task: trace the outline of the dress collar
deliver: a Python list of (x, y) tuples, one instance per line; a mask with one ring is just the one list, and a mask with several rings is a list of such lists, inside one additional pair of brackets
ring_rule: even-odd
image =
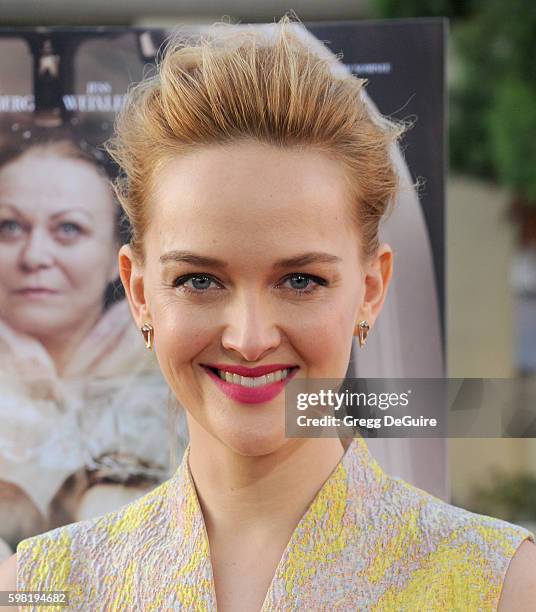
[[(269, 587), (261, 611), (295, 607), (303, 598), (310, 599), (316, 587), (315, 575), (321, 576), (323, 571), (330, 571), (328, 566), (344, 552), (355, 530), (366, 524), (367, 519), (374, 515), (383, 486), (384, 472), (370, 454), (362, 436), (353, 439), (342, 458), (317, 493), (295, 528), (280, 559)], [(209, 609), (216, 610), (216, 598), (208, 538), (203, 516), (188, 462), (190, 448), (189, 444), (181, 462), (170, 482), (171, 511), (174, 518), (174, 527), (180, 534), (178, 543), (188, 559), (188, 567), (181, 568), (180, 573), (191, 591), (192, 601), (205, 602)], [(180, 592), (185, 593), (184, 584)]]

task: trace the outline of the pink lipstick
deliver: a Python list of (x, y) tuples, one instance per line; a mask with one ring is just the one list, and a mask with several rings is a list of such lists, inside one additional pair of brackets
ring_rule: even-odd
[(251, 368), (227, 364), (203, 364), (203, 368), (224, 394), (231, 399), (238, 402), (249, 404), (263, 403), (275, 398), (284, 388), (287, 383), (298, 371), (298, 367), (291, 364), (273, 364)]

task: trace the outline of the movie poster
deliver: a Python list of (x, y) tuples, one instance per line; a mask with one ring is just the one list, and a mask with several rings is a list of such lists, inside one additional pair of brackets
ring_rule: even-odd
[[(101, 146), (113, 132), (114, 118), (130, 85), (149, 74), (160, 46), (169, 35), (168, 31), (125, 28), (1, 28), (0, 34), (0, 559), (9, 555), (20, 540), (55, 527), (115, 510), (170, 477), (189, 442), (185, 419), (159, 371), (154, 352), (148, 350), (131, 317), (118, 276), (117, 252), (129, 235), (110, 185), (118, 171)], [(382, 377), (443, 376), (444, 264), (443, 214), (444, 148), (444, 24), (440, 20), (389, 23), (369, 22), (314, 24), (308, 32), (343, 54), (349, 70), (368, 81), (369, 103), (395, 118), (416, 120), (397, 153), (397, 163), (407, 184), (397, 208), (382, 232), (394, 248), (396, 273), (385, 314), (364, 354), (353, 355), (349, 375)], [(438, 495), (446, 490), (444, 440), (402, 440), (374, 441), (385, 468)], [(434, 458), (426, 473), (417, 471), (424, 457)]]

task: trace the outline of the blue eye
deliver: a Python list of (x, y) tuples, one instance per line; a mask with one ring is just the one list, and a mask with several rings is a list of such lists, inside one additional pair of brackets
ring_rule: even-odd
[[(177, 278), (173, 281), (172, 286), (179, 289), (184, 292), (192, 294), (203, 294), (209, 291), (223, 289), (222, 285), (213, 278), (205, 274), (199, 273), (185, 275)], [(327, 286), (328, 282), (324, 279), (309, 274), (295, 273), (288, 276), (277, 286), (289, 290), (296, 295), (311, 294), (317, 290), (319, 286)], [(285, 285), (285, 283), (290, 283), (290, 287)]]
[(68, 222), (64, 222), (66, 223), (63, 223), (58, 226), (66, 236), (71, 236), (75, 235), (81, 232), (81, 227), (78, 225), (74, 223)]
[(0, 235), (11, 236), (16, 235), (21, 229), (22, 231), (22, 227), (18, 222), (8, 219), (0, 222)]
[(287, 277), (284, 282), (290, 281), (291, 286), (291, 290), (298, 294), (306, 294), (313, 293), (320, 286), (326, 286), (328, 282), (321, 278), (306, 274), (296, 273)]
[[(190, 274), (176, 279), (173, 283), (173, 287), (180, 287), (187, 292), (198, 293), (204, 292), (210, 288), (211, 283), (216, 282), (212, 278), (204, 274)], [(190, 287), (186, 284), (191, 282)]]

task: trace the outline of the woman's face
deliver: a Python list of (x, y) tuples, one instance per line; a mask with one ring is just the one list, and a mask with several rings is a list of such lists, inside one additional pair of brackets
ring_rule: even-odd
[(284, 383), (269, 379), (251, 382), (251, 377), (234, 376), (225, 383), (211, 369), (242, 368), (247, 375), (248, 369), (266, 366), (275, 371), (290, 370), (290, 376), (314, 378), (344, 378), (347, 369), (355, 326), (364, 317), (372, 326), (382, 304), (391, 273), (391, 250), (384, 244), (375, 260), (364, 266), (359, 258), (359, 236), (350, 221), (345, 179), (339, 164), (323, 154), (310, 151), (284, 150), (252, 142), (210, 147), (170, 160), (157, 175), (151, 199), (151, 221), (145, 239), (145, 266), (137, 268), (128, 245), (120, 250), (120, 273), (137, 323), (151, 322), (155, 329), (155, 350), (163, 374), (181, 404), (188, 410), (190, 436), (213, 436), (242, 455), (256, 455), (272, 452), (287, 442), (284, 429)]
[(41, 337), (75, 328), (83, 321), (101, 311), (106, 284), (117, 276), (117, 245), (114, 236), (114, 210), (112, 196), (107, 182), (89, 162), (62, 157), (51, 152), (36, 152), (31, 151), (0, 168), (0, 316), (18, 331)]

